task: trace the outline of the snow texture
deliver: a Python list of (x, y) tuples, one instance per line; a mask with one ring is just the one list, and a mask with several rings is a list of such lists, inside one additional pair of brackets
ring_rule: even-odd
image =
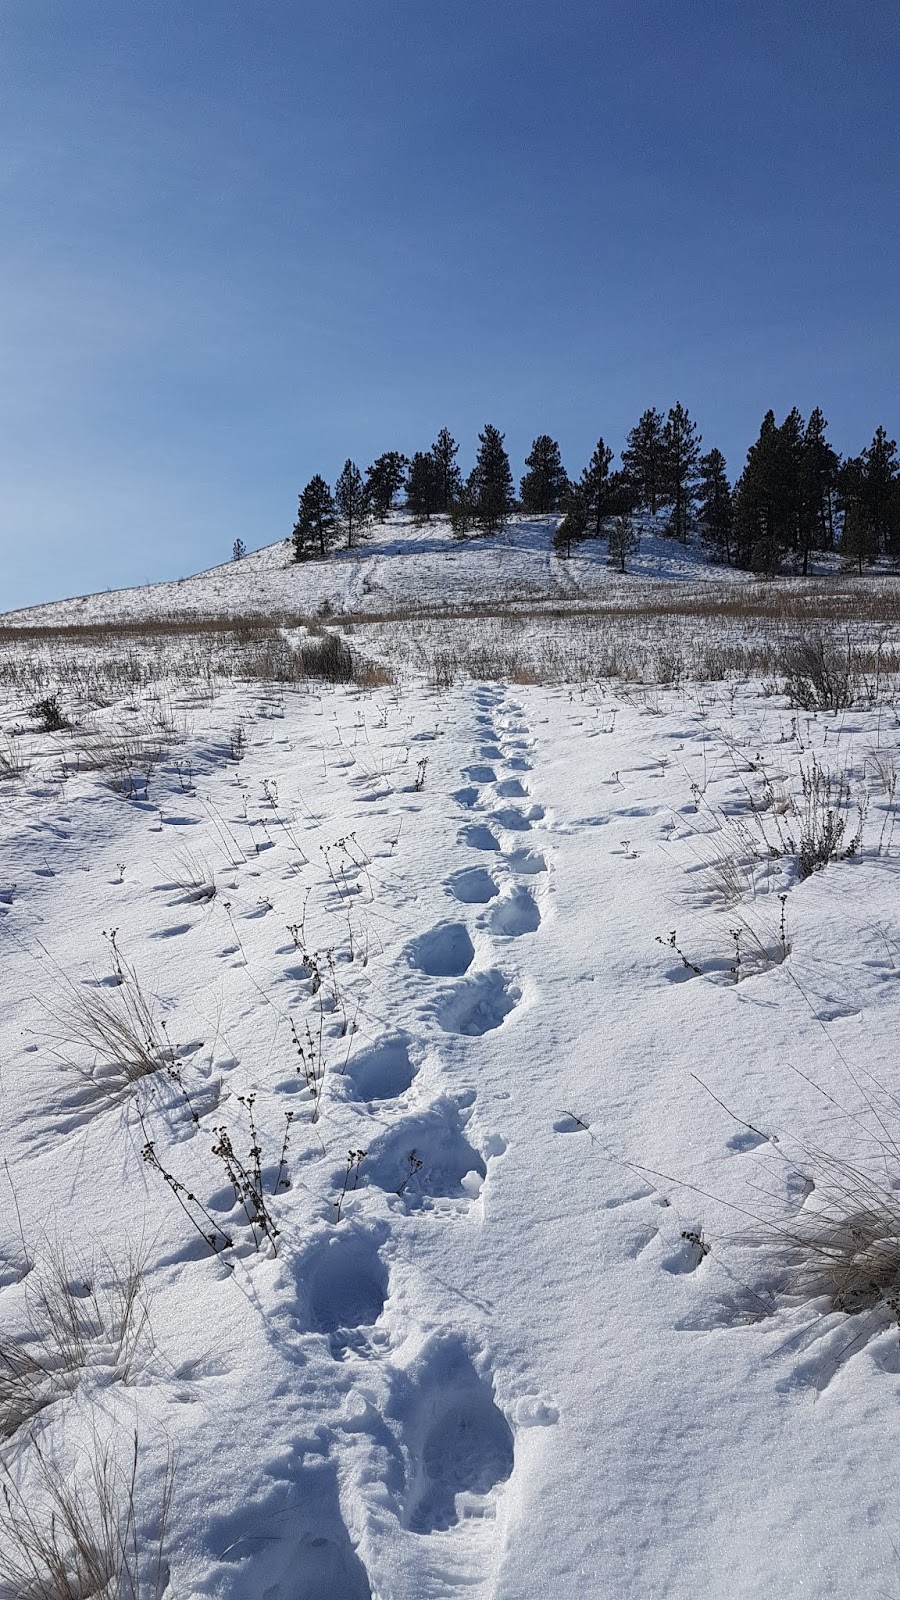
[[(900, 963), (893, 772), (900, 757), (893, 711), (801, 717), (760, 685), (598, 689), (472, 683), (444, 691), (172, 682), (167, 690), (175, 727), (144, 788), (125, 792), (75, 756), (87, 729), (123, 730), (149, 711), (123, 701), (73, 707), (74, 728), (41, 734), (11, 688), (1, 724), (27, 763), (3, 784), (0, 920), (4, 1209), (0, 1217), (0, 1303), (7, 1347), (42, 1349), (32, 1290), (57, 1249), (81, 1284), (87, 1263), (143, 1258), (147, 1324), (125, 1375), (108, 1339), (92, 1332), (84, 1359), (6, 1439), (10, 1473), (34, 1494), (33, 1436), (68, 1466), (94, 1437), (141, 1441), (144, 1520), (175, 1450), (166, 1596), (192, 1600), (753, 1600), (890, 1595), (898, 1586), (894, 1403), (900, 1396), (897, 1319), (886, 1304), (858, 1317), (791, 1283), (776, 1229), (815, 1215), (824, 1149), (884, 1175), (884, 1127), (893, 1130)], [(129, 617), (148, 605), (307, 605), (344, 574), (343, 607), (390, 589), (388, 534), (359, 562), (295, 572), (279, 547), (179, 586), (86, 600), (82, 614)], [(801, 881), (797, 860), (803, 776), (815, 761), (848, 777), (847, 844), (864, 807), (859, 845)], [(270, 1232), (236, 1192), (221, 1154), (221, 1129), (252, 1174), (254, 1145)], [(426, 530), (403, 553), (426, 577), (436, 557)], [(109, 1026), (142, 1005), (130, 1045)], [(142, 1154), (150, 1143), (179, 1193)]]

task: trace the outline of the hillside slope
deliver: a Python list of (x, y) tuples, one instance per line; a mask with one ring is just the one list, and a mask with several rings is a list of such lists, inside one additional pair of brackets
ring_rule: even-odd
[(741, 580), (734, 570), (708, 564), (699, 550), (680, 546), (655, 530), (645, 532), (626, 579), (606, 568), (606, 543), (589, 541), (569, 560), (559, 559), (550, 549), (553, 519), (514, 518), (504, 536), (460, 541), (453, 538), (446, 518), (421, 529), (405, 513), (394, 513), (360, 550), (335, 552), (325, 561), (292, 562), (290, 541), (285, 540), (189, 578), (72, 598), (8, 612), (1, 617), (6, 625), (73, 625), (166, 616), (315, 614), (326, 606), (337, 612), (376, 612), (403, 604), (439, 605), (511, 599), (576, 599), (633, 587), (636, 581), (672, 581)]

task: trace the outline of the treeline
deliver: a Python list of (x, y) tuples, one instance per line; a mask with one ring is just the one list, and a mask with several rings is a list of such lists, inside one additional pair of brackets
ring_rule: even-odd
[(737, 483), (731, 483), (723, 453), (714, 447), (703, 453), (701, 435), (685, 407), (678, 403), (665, 414), (651, 407), (630, 431), (616, 468), (613, 449), (601, 438), (577, 479), (564, 469), (558, 442), (545, 433), (534, 440), (517, 495), (502, 432), (488, 423), (479, 435), (475, 465), (465, 479), (457, 463), (459, 444), (443, 428), (431, 448), (408, 457), (397, 451), (385, 452), (363, 472), (348, 459), (332, 490), (319, 474), (304, 487), (292, 536), (296, 560), (325, 555), (338, 545), (357, 547), (401, 503), (420, 526), (437, 516), (449, 517), (454, 535), (465, 538), (502, 531), (513, 511), (558, 518), (552, 545), (564, 557), (585, 540), (612, 537), (618, 559), (633, 540), (636, 516), (662, 517), (661, 529), (682, 544), (698, 537), (712, 559), (769, 575), (787, 567), (805, 573), (814, 554), (836, 551), (860, 570), (882, 556), (900, 562), (900, 465), (896, 444), (880, 426), (868, 448), (843, 460), (828, 439), (826, 419), (817, 407), (806, 421), (795, 407), (779, 425), (769, 410)]

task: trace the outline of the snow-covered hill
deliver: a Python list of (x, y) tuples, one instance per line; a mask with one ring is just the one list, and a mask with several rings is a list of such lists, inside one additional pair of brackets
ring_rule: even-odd
[[(81, 624), (102, 621), (139, 621), (148, 617), (211, 615), (314, 615), (326, 606), (337, 612), (374, 612), (400, 605), (439, 605), (510, 599), (574, 599), (615, 592), (622, 580), (606, 566), (606, 543), (589, 541), (568, 561), (553, 555), (550, 546), (554, 519), (514, 518), (503, 537), (456, 541), (445, 519), (437, 519), (425, 528), (416, 527), (405, 513), (395, 513), (360, 550), (336, 552), (324, 561), (293, 562), (291, 541), (283, 541), (198, 575), (168, 582), (86, 596), (8, 612), (1, 617), (4, 624)], [(699, 550), (680, 546), (648, 525), (638, 554), (629, 563), (628, 589), (637, 581), (699, 581), (734, 578), (733, 570), (710, 565)]]

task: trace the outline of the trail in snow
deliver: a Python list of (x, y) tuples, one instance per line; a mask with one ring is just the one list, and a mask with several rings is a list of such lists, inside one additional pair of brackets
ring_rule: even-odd
[[(179, 1488), (173, 1510), (172, 1593), (221, 1600), (529, 1600), (549, 1593), (624, 1600), (873, 1594), (891, 1583), (894, 1504), (885, 1476), (900, 1363), (889, 1316), (862, 1321), (783, 1297), (777, 1257), (739, 1236), (762, 1191), (781, 1217), (815, 1205), (815, 1175), (802, 1153), (820, 1142), (859, 1152), (833, 1104), (855, 1094), (840, 1061), (892, 1083), (900, 960), (891, 795), (873, 779), (869, 751), (886, 738), (878, 710), (800, 724), (776, 699), (687, 689), (613, 695), (476, 684), (444, 694), (226, 690), (210, 701), (174, 690), (193, 726), (137, 796), (114, 794), (106, 774), (60, 765), (80, 731), (33, 740), (34, 768), (9, 791), (0, 893), (3, 1149), (22, 1222), (8, 1205), (0, 1245), (0, 1315), (20, 1338), (30, 1281), (57, 1236), (73, 1251), (144, 1249), (152, 1335), (131, 1382), (118, 1380), (100, 1346), (73, 1388), (56, 1391), (34, 1426), (67, 1462), (98, 1427), (126, 1441), (137, 1424), (151, 1477), (176, 1446)], [(813, 756), (841, 764), (869, 789), (864, 837), (856, 855), (799, 884), (778, 805)], [(83, 1001), (120, 995), (109, 933), (174, 1050), (179, 1079), (161, 1071), (131, 1086), (113, 1057), (85, 1042)], [(252, 1143), (251, 1108), (277, 1250), (261, 1240), (213, 1148), (223, 1127), (244, 1159)], [(229, 1247), (214, 1252), (141, 1151), (147, 1138)], [(717, 852), (743, 850), (744, 899), (724, 906), (711, 888)], [(12, 1469), (33, 1485), (27, 1437), (17, 1434)], [(780, 894), (786, 895), (791, 955), (779, 947)], [(823, 1083), (832, 1102), (791, 1072), (789, 1062)], [(734, 927), (744, 927), (743, 967), (735, 972)], [(127, 721), (122, 705), (91, 716)]]

